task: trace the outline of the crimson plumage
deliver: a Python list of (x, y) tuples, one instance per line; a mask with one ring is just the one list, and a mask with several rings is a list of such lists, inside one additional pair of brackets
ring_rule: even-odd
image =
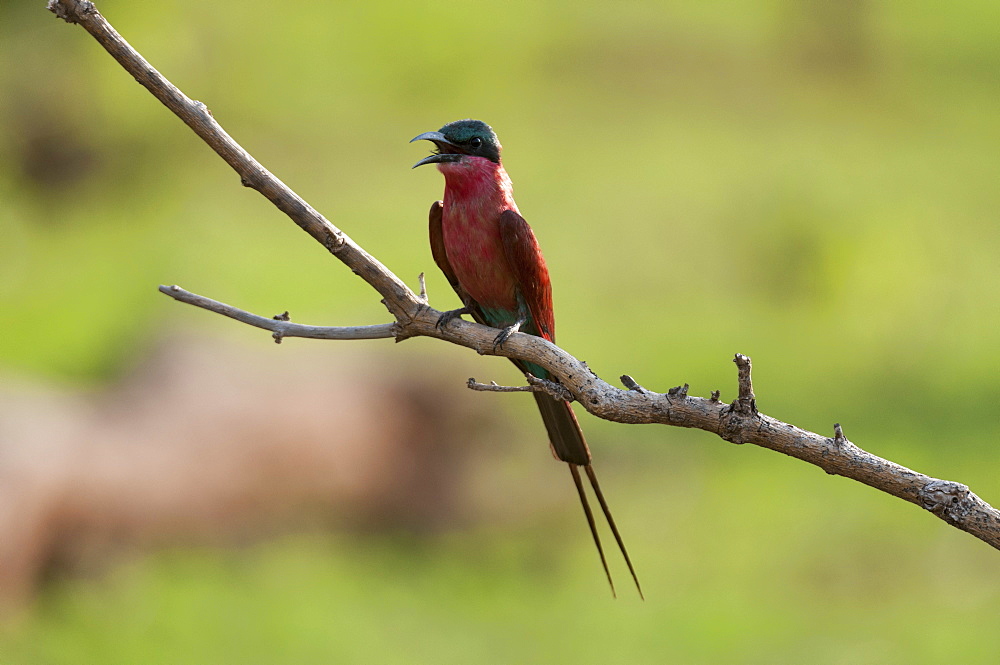
[[(445, 177), (444, 200), (433, 203), (429, 214), (430, 238), (433, 258), (463, 302), (464, 308), (444, 314), (442, 325), (458, 314), (469, 313), (479, 323), (502, 329), (495, 342), (498, 347), (514, 332), (526, 332), (555, 342), (555, 323), (549, 274), (537, 240), (514, 202), (511, 181), (500, 160), (501, 146), (492, 128), (479, 120), (460, 120), (444, 126), (439, 131), (422, 133), (412, 140), (432, 140), (438, 151), (414, 165), (435, 163)], [(568, 464), (612, 591), (614, 586), (579, 471), (583, 467), (641, 596), (638, 579), (593, 470), (590, 449), (569, 403), (535, 391), (534, 396), (545, 424), (554, 456)], [(514, 360), (519, 369), (540, 378), (556, 380), (546, 369), (534, 364)]]

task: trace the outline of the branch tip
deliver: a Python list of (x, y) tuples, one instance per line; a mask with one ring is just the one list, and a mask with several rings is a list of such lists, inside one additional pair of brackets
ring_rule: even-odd
[(749, 415), (757, 415), (758, 412), (753, 389), (751, 376), (752, 364), (750, 357), (743, 354), (737, 353), (733, 360), (738, 369), (738, 396), (732, 405), (734, 410)]
[(419, 298), (425, 305), (428, 301), (428, 298), (425, 277), (425, 272), (420, 272), (418, 276), (418, 280), (420, 287)]
[(258, 328), (271, 331), (277, 342), (281, 343), (279, 337), (301, 337), (319, 339), (384, 339), (394, 337), (395, 324), (379, 324), (363, 326), (313, 326), (288, 322), (288, 313), (269, 318), (251, 313), (234, 307), (187, 291), (176, 285), (168, 286), (160, 285), (159, 291), (178, 301), (217, 313)]
[(96, 13), (96, 9), (93, 2), (85, 0), (50, 0), (47, 4), (47, 9), (52, 12), (59, 18), (71, 24), (76, 24), (81, 21), (83, 15)]
[(834, 444), (838, 447), (842, 446), (849, 442), (844, 434), (840, 423), (834, 423), (834, 430), (835, 436), (833, 440)]

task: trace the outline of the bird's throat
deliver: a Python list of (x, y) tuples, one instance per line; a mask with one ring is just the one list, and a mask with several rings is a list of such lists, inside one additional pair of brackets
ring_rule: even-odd
[(438, 168), (446, 178), (445, 195), (445, 210), (449, 208), (449, 203), (460, 206), (474, 205), (476, 207), (495, 208), (500, 212), (507, 209), (518, 210), (513, 198), (511, 181), (502, 165), (480, 157), (467, 156), (458, 162), (442, 163), (438, 164)]
[(475, 157), (467, 157), (459, 162), (438, 164), (438, 168), (445, 176), (446, 181), (442, 220), (442, 235), (448, 259), (463, 287), (484, 311), (490, 324), (499, 327), (510, 325), (517, 319), (516, 280), (506, 257), (499, 226), (500, 215), (507, 210), (518, 211), (513, 199), (511, 181), (501, 165), (486, 159)]

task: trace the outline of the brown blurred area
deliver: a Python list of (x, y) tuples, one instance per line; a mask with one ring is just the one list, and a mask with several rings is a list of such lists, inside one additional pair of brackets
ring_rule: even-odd
[(404, 364), (388, 366), (386, 358), (350, 349), (287, 344), (273, 351), (177, 334), (163, 341), (121, 380), (100, 390), (86, 393), (5, 380), (0, 389), (0, 562), (0, 605), (11, 607), (25, 602), (46, 578), (100, 572), (124, 558), (167, 544), (247, 544), (277, 533), (320, 528), (368, 532), (398, 530), (419, 534), (432, 533), (477, 517), (484, 519), (484, 487), (468, 479), (484, 475), (475, 470), (495, 462), (513, 428), (505, 424), (493, 398), (463, 390), (461, 373), (443, 372), (428, 359), (412, 361), (412, 354), (395, 354)]

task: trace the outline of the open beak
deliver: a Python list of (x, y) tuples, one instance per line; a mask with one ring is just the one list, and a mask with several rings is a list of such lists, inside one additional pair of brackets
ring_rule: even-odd
[(433, 142), (437, 148), (437, 152), (426, 157), (415, 164), (413, 168), (426, 164), (433, 163), (442, 163), (455, 162), (460, 160), (462, 156), (459, 148), (447, 140), (441, 132), (435, 131), (423, 133), (413, 138), (410, 142), (421, 140), (428, 140)]

